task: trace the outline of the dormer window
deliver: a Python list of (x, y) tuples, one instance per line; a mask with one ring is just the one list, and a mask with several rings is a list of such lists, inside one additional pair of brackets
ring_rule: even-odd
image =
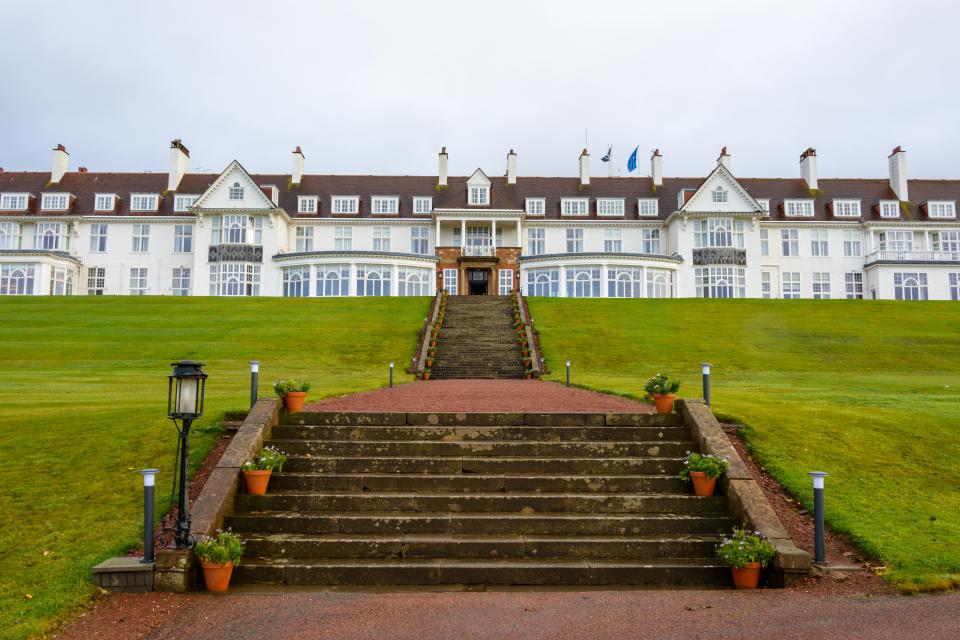
[(69, 194), (63, 193), (43, 193), (41, 200), (41, 209), (45, 211), (64, 211), (68, 208)]
[(25, 210), (27, 207), (28, 198), (29, 194), (25, 193), (4, 193), (0, 198), (0, 209), (5, 210)]
[(784, 211), (786, 216), (791, 217), (813, 217), (813, 200), (807, 199), (799, 199), (795, 200), (784, 200)]
[(545, 198), (526, 198), (525, 205), (526, 214), (529, 215), (540, 216), (544, 215), (545, 209)]
[(724, 204), (728, 203), (729, 192), (721, 186), (718, 185), (712, 192), (712, 202), (715, 204)]
[(130, 210), (136, 212), (144, 212), (157, 211), (158, 207), (158, 194), (131, 194), (131, 203)]
[(317, 213), (318, 200), (317, 196), (298, 196), (298, 213)]
[(114, 211), (117, 198), (116, 194), (108, 193), (110, 194), (101, 193), (95, 194), (95, 205), (94, 210), (97, 212), (110, 212)]
[(895, 200), (887, 200), (885, 201), (880, 201), (879, 204), (880, 218), (900, 218), (900, 211), (899, 202)]
[(638, 214), (642, 217), (656, 217), (658, 214), (658, 200), (655, 198), (642, 198), (638, 200)]
[(199, 197), (198, 195), (179, 194), (175, 196), (174, 203), (174, 212), (185, 212), (189, 211)]
[(414, 214), (428, 214), (432, 213), (432, 197), (413, 197), (413, 210)]
[(756, 199), (756, 201), (760, 207), (763, 212), (769, 212), (770, 206), (770, 199)]
[(861, 213), (860, 200), (833, 200), (833, 215), (836, 217), (860, 217)]
[(229, 189), (229, 200), (234, 201), (243, 200), (244, 196), (244, 189), (239, 182), (235, 182)]
[(489, 187), (485, 186), (471, 186), (469, 189), (469, 198), (468, 203), (471, 205), (489, 205)]
[(359, 197), (355, 196), (332, 196), (331, 201), (331, 211), (335, 214), (357, 214), (359, 209)]
[(956, 218), (955, 201), (929, 201), (927, 204), (927, 210), (929, 218)]
[(561, 213), (565, 216), (584, 216), (588, 215), (588, 204), (589, 200), (586, 198), (561, 198)]
[(615, 198), (598, 198), (596, 202), (597, 204), (597, 215), (602, 216), (616, 216), (623, 217), (625, 208), (623, 199)]
[(678, 209), (683, 207), (696, 190), (691, 188), (683, 188), (678, 191), (677, 196), (677, 203)]
[(371, 201), (371, 210), (373, 214), (380, 215), (394, 215), (398, 214), (399, 198), (397, 197), (372, 196)]

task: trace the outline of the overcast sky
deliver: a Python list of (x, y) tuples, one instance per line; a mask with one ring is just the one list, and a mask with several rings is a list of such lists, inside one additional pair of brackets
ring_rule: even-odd
[(626, 175), (627, 154), (639, 144), (641, 174), (648, 174), (650, 149), (662, 149), (666, 175), (703, 175), (711, 169), (722, 145), (730, 147), (735, 175), (795, 177), (802, 149), (817, 147), (821, 177), (886, 177), (886, 156), (898, 143), (908, 150), (910, 177), (960, 177), (960, 44), (957, 36), (960, 8), (946, 1), (757, 0), (581, 1), (393, 1), (315, 2), (95, 1), (55, 2), (8, 1), (0, 14), (0, 52), (5, 63), (0, 101), (0, 168), (49, 171), (51, 147), (63, 142), (71, 153), (71, 167), (86, 166), (92, 171), (166, 171), (168, 141), (177, 136), (191, 149), (191, 170), (219, 171), (236, 157), (252, 172), (289, 172), (292, 147), (302, 145), (308, 173), (436, 174), (438, 148), (448, 146), (451, 174), (466, 174), (479, 166), (492, 175), (503, 174), (507, 149), (517, 149), (520, 175), (574, 175), (588, 129), (593, 175), (607, 175), (600, 158), (612, 143), (615, 171)]

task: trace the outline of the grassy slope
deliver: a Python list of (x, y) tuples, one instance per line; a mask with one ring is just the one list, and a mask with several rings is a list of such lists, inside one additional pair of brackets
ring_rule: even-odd
[(884, 301), (833, 301), (563, 300), (529, 299), (554, 379), (563, 377), (562, 360), (573, 360), (573, 381), (601, 390), (642, 395), (643, 380), (660, 370), (684, 379), (680, 395), (701, 395), (699, 362), (713, 362), (713, 405), (716, 412), (735, 416), (748, 425), (747, 440), (767, 469), (795, 495), (811, 504), (812, 492), (807, 470), (828, 470), (826, 508), (828, 522), (887, 563), (890, 579), (906, 590), (960, 586), (960, 470), (955, 463), (960, 457), (960, 305), (954, 302), (904, 303)]
[[(158, 501), (164, 500), (170, 486), (176, 431), (165, 417), (168, 364), (183, 357), (205, 361), (208, 374), (206, 416), (195, 428), (209, 427), (226, 410), (245, 409), (249, 396), (248, 359), (261, 359), (261, 394), (269, 394), (272, 380), (296, 376), (314, 381), (313, 399), (386, 385), (388, 360), (397, 360), (399, 380), (406, 379), (402, 364), (410, 360), (429, 300), (422, 298), (301, 300), (273, 299), (135, 298), (0, 299), (0, 353), (4, 353), (4, 382), (0, 390), (0, 515), (0, 637), (23, 637), (41, 632), (93, 593), (88, 571), (93, 564), (138, 543), (143, 501), (137, 469), (159, 466)], [(209, 431), (191, 439), (195, 462), (208, 447), (213, 437)]]

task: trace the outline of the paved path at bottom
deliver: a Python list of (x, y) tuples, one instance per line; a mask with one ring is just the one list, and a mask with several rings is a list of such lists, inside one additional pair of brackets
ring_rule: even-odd
[(324, 400), (307, 406), (305, 410), (320, 411), (387, 411), (410, 412), (590, 412), (595, 413), (618, 412), (642, 413), (653, 412), (653, 407), (648, 404), (621, 397), (589, 391), (553, 382), (533, 380), (463, 379), (451, 380), (417, 381), (393, 387)]
[[(376, 639), (445, 640), (587, 640), (613, 638), (701, 639), (850, 639), (957, 638), (960, 594), (906, 597), (896, 596), (854, 597), (825, 596), (787, 590), (765, 590), (751, 592), (691, 591), (648, 591), (381, 593), (287, 592), (283, 593), (179, 596), (155, 594), (110, 596), (62, 637), (71, 638), (232, 639), (304, 639), (371, 640)], [(154, 614), (154, 624), (143, 624)]]

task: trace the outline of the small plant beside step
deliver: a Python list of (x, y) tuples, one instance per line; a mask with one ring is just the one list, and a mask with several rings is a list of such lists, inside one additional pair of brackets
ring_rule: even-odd
[(194, 552), (200, 562), (203, 571), (206, 590), (213, 592), (225, 592), (228, 588), (233, 569), (240, 561), (243, 555), (244, 543), (240, 536), (229, 531), (218, 531), (218, 535), (214, 538), (207, 537), (198, 541), (194, 548)]
[(288, 381), (282, 381), (275, 382), (273, 386), (275, 394), (284, 401), (286, 410), (293, 413), (302, 411), (307, 394), (312, 387), (310, 382), (292, 380)]
[(252, 495), (262, 495), (266, 493), (270, 477), (273, 472), (280, 472), (287, 459), (287, 455), (275, 447), (267, 446), (254, 459), (244, 463), (242, 469), (248, 493)]
[(717, 480), (727, 469), (729, 464), (727, 460), (708, 454), (701, 454), (693, 452), (688, 452), (684, 461), (684, 467), (680, 474), (680, 478), (684, 482), (693, 484), (695, 495), (703, 497), (713, 496)]
[(672, 413), (675, 398), (681, 384), (679, 380), (671, 380), (665, 375), (658, 373), (645, 383), (646, 399), (652, 399), (656, 407), (657, 413), (664, 414)]
[(730, 539), (725, 538), (717, 548), (717, 556), (730, 566), (736, 588), (741, 589), (756, 589), (759, 583), (762, 568), (767, 566), (776, 555), (775, 549), (771, 543), (760, 535), (758, 531), (752, 533), (744, 529), (735, 529)]

